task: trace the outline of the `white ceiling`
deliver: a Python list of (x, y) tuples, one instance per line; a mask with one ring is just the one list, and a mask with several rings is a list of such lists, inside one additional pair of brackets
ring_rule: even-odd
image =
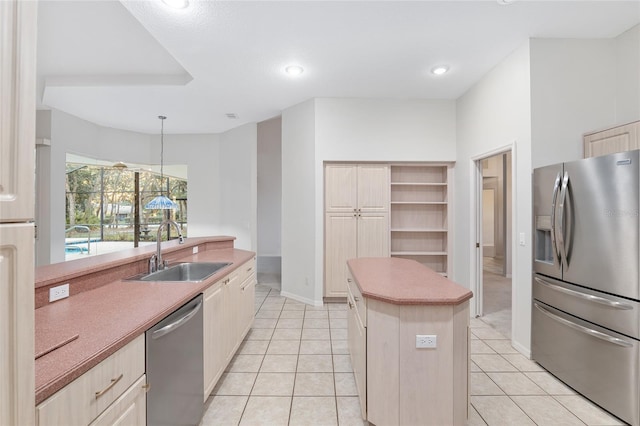
[[(64, 1), (40, 0), (38, 21), (38, 101), (41, 108), (53, 107), (103, 126), (159, 134), (158, 114), (167, 115), (164, 133), (219, 133), (243, 124), (271, 118), (292, 105), (316, 97), (403, 98), (456, 99), (528, 38), (613, 38), (640, 22), (640, 1), (519, 1), (503, 6), (494, 0), (454, 1), (213, 1), (191, 0), (188, 9), (172, 10), (159, 0)], [(283, 70), (289, 63), (304, 66), (304, 73), (296, 78), (288, 77)], [(439, 77), (431, 75), (429, 69), (438, 64), (449, 64), (451, 72)], [(239, 119), (228, 119), (226, 113), (236, 113)]]

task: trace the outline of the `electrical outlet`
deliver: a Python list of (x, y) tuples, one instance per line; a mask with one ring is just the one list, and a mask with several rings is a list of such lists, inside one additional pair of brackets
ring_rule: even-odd
[(197, 254), (199, 250), (198, 246), (194, 246), (192, 249), (192, 254)]
[(67, 283), (62, 285), (50, 288), (49, 295), (49, 302), (57, 301), (58, 300), (69, 297), (69, 283)]
[(437, 336), (435, 335), (416, 335), (416, 348), (436, 348), (437, 346)]

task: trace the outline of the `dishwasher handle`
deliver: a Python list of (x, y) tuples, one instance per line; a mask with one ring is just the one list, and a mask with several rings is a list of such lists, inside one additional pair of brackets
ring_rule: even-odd
[(190, 311), (180, 318), (165, 326), (157, 330), (152, 333), (152, 339), (157, 339), (175, 330), (190, 320), (200, 309), (202, 305), (202, 301), (199, 301), (195, 307)]

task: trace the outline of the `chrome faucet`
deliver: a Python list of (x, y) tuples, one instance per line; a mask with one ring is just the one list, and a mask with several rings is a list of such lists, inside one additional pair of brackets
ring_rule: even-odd
[(152, 273), (161, 270), (165, 269), (168, 265), (168, 261), (163, 261), (162, 256), (161, 246), (162, 230), (165, 225), (168, 231), (172, 224), (178, 232), (179, 241), (179, 245), (184, 243), (184, 239), (181, 233), (179, 226), (175, 221), (171, 220), (165, 220), (159, 225), (157, 233), (157, 252), (150, 258), (149, 263), (149, 273)]

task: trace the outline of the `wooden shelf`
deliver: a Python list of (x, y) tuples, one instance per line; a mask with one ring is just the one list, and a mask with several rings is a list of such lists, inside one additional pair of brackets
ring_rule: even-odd
[(440, 183), (436, 182), (436, 183), (415, 182), (414, 182), (392, 182), (391, 185), (394, 186), (427, 186), (446, 187), (448, 183)]
[(448, 231), (448, 226), (452, 212), (450, 202), (452, 177), (450, 165), (422, 163), (423, 164), (400, 164), (391, 166), (390, 205), (390, 236), (391, 256), (412, 259), (447, 277), (451, 264), (451, 257), (447, 255), (451, 248), (452, 235)]
[(419, 201), (393, 201), (392, 200), (391, 205), (445, 205), (449, 204), (445, 201), (440, 201), (436, 202), (432, 201), (423, 201), (425, 202)]
[(391, 256), (446, 256), (448, 252), (444, 252), (414, 251), (394, 251), (396, 252), (391, 252)]
[(445, 228), (434, 228), (414, 227), (392, 228), (389, 230), (392, 232), (396, 232), (400, 233), (404, 232), (409, 233), (445, 233), (449, 230)]

